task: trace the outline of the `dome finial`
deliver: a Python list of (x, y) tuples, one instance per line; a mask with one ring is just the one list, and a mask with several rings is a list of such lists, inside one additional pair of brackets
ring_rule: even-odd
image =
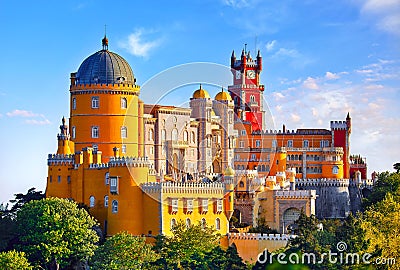
[(103, 50), (108, 50), (108, 38), (106, 36), (106, 24), (105, 26), (105, 30), (104, 39), (103, 37), (102, 42)]

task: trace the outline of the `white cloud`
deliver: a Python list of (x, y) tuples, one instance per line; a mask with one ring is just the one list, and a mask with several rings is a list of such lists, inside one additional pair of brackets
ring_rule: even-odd
[(268, 51), (272, 51), (274, 48), (276, 44), (276, 40), (275, 40), (268, 42), (266, 45), (267, 52)]
[(35, 117), (39, 115), (30, 111), (16, 109), (10, 112), (8, 112), (5, 114), (9, 117)]
[(326, 71), (325, 78), (328, 80), (332, 80), (339, 79), (340, 77), (337, 73), (333, 73), (328, 71), (327, 73)]
[(248, 7), (249, 5), (249, 1), (245, 0), (224, 0), (223, 3), (228, 6), (230, 6), (234, 8), (239, 8)]
[(133, 33), (128, 36), (126, 40), (120, 42), (119, 45), (121, 48), (126, 49), (129, 53), (133, 55), (142, 57), (146, 57), (149, 55), (150, 51), (157, 47), (161, 44), (161, 40), (159, 39), (151, 41), (144, 41), (143, 36), (152, 32), (147, 33), (142, 29), (138, 29)]
[(301, 119), (300, 115), (293, 113), (291, 113), (291, 120), (296, 123), (298, 123)]
[(275, 56), (284, 56), (294, 58), (296, 58), (300, 56), (300, 54), (296, 49), (292, 49), (280, 48), (275, 54)]
[(308, 89), (316, 90), (320, 88), (319, 87), (317, 83), (317, 80), (311, 77), (309, 77), (303, 82), (303, 86)]
[(277, 101), (285, 98), (285, 97), (282, 93), (278, 92), (273, 92), (272, 94), (274, 97), (276, 101), (277, 99)]
[(378, 28), (379, 29), (396, 35), (400, 35), (400, 2), (397, 0), (368, 0), (366, 1), (362, 1), (362, 5), (361, 10), (362, 14), (368, 17), (367, 19), (372, 19), (375, 23)]
[(28, 119), (24, 121), (26, 124), (35, 125), (47, 125), (52, 123), (47, 119), (38, 120), (36, 119)]

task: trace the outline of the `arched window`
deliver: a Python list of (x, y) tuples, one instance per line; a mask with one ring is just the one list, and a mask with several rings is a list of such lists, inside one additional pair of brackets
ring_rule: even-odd
[(188, 229), (191, 225), (191, 221), (190, 218), (187, 218), (186, 221), (186, 226)]
[(122, 109), (126, 109), (127, 107), (127, 99), (125, 98), (121, 98), (121, 107)]
[(99, 108), (99, 97), (97, 96), (95, 96), (91, 98), (91, 104), (92, 108)]
[(118, 211), (118, 201), (117, 200), (113, 200), (112, 203), (112, 213), (117, 213)]
[(244, 182), (242, 181), (239, 182), (239, 187), (242, 188), (244, 187)]
[(92, 147), (93, 148), (93, 152), (97, 152), (98, 150), (98, 145), (97, 144), (93, 144)]
[(121, 138), (127, 138), (127, 128), (124, 126), (122, 126), (121, 129)]
[(76, 108), (76, 98), (73, 98), (72, 101), (72, 110), (75, 110)]
[(215, 222), (215, 226), (216, 230), (220, 230), (220, 219), (218, 218), (216, 218)]
[(161, 132), (161, 140), (164, 141), (166, 140), (166, 131), (164, 128)]
[(265, 171), (265, 165), (262, 165), (261, 167), (261, 171)]
[(229, 112), (229, 117), (228, 115), (229, 119), (229, 124), (232, 124), (233, 122), (233, 112)]
[(149, 141), (153, 141), (154, 139), (154, 133), (153, 129), (149, 129), (148, 134), (148, 139)]
[(173, 141), (177, 141), (178, 139), (178, 131), (176, 128), (172, 130), (172, 132), (171, 136)]
[(110, 176), (109, 172), (106, 172), (105, 175), (105, 185), (109, 185)]
[(99, 138), (99, 127), (97, 126), (93, 126), (91, 130), (91, 132), (92, 138)]
[(90, 196), (89, 201), (89, 207), (91, 207), (91, 208), (95, 206), (95, 197), (94, 196)]
[(71, 135), (74, 140), (76, 137), (76, 128), (74, 125), (71, 130), (72, 135), (71, 133)]
[(174, 217), (172, 220), (171, 218), (171, 223), (170, 224), (171, 230), (174, 229), (175, 225), (176, 227), (176, 220)]
[(256, 103), (255, 97), (256, 96), (252, 95), (250, 97), (250, 103), (254, 103), (252, 104)]
[(205, 217), (204, 219), (203, 217), (201, 220), (201, 225), (202, 229), (205, 229), (207, 224), (206, 221)]
[(186, 143), (188, 140), (188, 132), (186, 131), (184, 131), (183, 135), (183, 139)]
[(339, 172), (339, 167), (337, 166), (333, 166), (332, 171), (333, 174), (338, 174)]
[(304, 140), (303, 143), (303, 148), (308, 148), (309, 146), (309, 141), (308, 140)]
[(105, 195), (104, 198), (104, 207), (108, 207), (108, 202), (109, 198), (108, 195)]

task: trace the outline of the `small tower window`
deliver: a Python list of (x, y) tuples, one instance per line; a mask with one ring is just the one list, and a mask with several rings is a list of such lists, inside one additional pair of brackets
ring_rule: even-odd
[(287, 147), (291, 147), (289, 148), (293, 147), (293, 140), (288, 140), (287, 143)]
[(161, 140), (162, 142), (166, 140), (166, 131), (164, 128), (161, 132)]
[(127, 107), (127, 99), (125, 98), (121, 98), (121, 107), (122, 109), (126, 109)]
[(173, 129), (172, 132), (171, 136), (172, 134), (172, 139), (173, 141), (177, 141), (178, 139), (178, 130), (177, 129)]
[(90, 196), (89, 201), (89, 207), (91, 207), (91, 208), (95, 206), (95, 197), (94, 196)]
[(148, 134), (148, 139), (149, 141), (153, 141), (154, 139), (154, 133), (153, 129), (149, 129)]
[(97, 96), (93, 96), (91, 100), (92, 108), (99, 108), (99, 97)]
[(338, 174), (339, 173), (339, 169), (338, 166), (333, 166), (332, 171), (333, 174)]
[(110, 176), (109, 172), (106, 172), (105, 175), (105, 185), (109, 185), (110, 180)]
[(188, 132), (186, 131), (184, 131), (183, 135), (183, 139), (186, 143), (188, 140)]
[(98, 150), (98, 145), (97, 144), (93, 144), (92, 147), (93, 148), (93, 152), (97, 152)]
[(74, 125), (71, 130), (72, 135), (71, 133), (73, 139), (77, 138), (76, 137), (76, 128)]
[(72, 98), (72, 110), (76, 110), (76, 98)]
[(193, 130), (191, 133), (191, 137), (192, 143), (195, 143), (196, 137), (195, 133)]
[(215, 226), (216, 230), (220, 230), (220, 219), (218, 218), (216, 218), (215, 222)]
[(121, 137), (122, 139), (127, 138), (127, 128), (124, 126), (122, 126), (121, 129)]
[(253, 96), (252, 94), (250, 97), (250, 103), (253, 104), (257, 104), (255, 98), (254, 94)]
[(127, 148), (125, 144), (124, 143), (121, 147), (121, 152), (124, 154), (126, 154), (126, 150), (127, 152), (126, 148)]
[(104, 198), (104, 207), (108, 207), (109, 198), (108, 195), (105, 195)]
[(99, 138), (99, 127), (97, 126), (93, 126), (91, 132), (92, 138)]
[(118, 211), (118, 201), (117, 200), (113, 200), (112, 203), (112, 213), (117, 213)]

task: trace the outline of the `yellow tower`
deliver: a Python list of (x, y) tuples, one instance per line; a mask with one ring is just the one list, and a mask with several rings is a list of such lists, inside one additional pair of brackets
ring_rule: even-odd
[(70, 117), (70, 128), (71, 140), (76, 144), (76, 151), (86, 147), (92, 147), (95, 152), (98, 150), (102, 151), (103, 157), (107, 160), (114, 155), (113, 148), (118, 148), (121, 156), (140, 156), (144, 153), (143, 148), (143, 125), (141, 125), (139, 120), (143, 115), (142, 102), (138, 99), (140, 87), (135, 84), (136, 80), (129, 64), (119, 55), (108, 50), (108, 40), (105, 36), (102, 41), (103, 49), (93, 54), (83, 61), (76, 73), (71, 73), (71, 81), (70, 92), (71, 96)]

